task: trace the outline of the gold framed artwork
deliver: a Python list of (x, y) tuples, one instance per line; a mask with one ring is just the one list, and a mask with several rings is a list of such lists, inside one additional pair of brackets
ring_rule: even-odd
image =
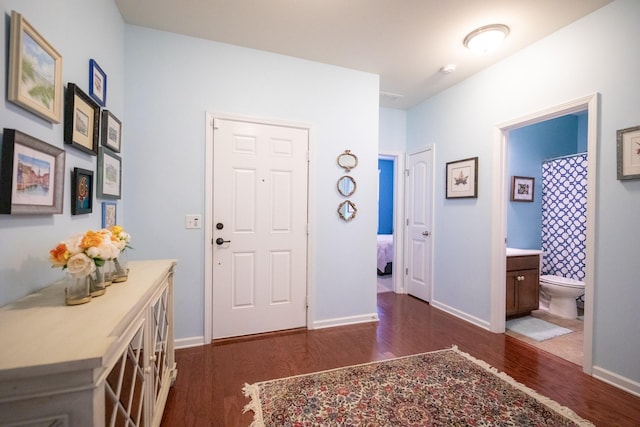
[(12, 10), (11, 21), (8, 86), (8, 100), (52, 123), (60, 123), (61, 117), (63, 92), (62, 87), (62, 56), (18, 13)]
[(617, 131), (617, 179), (621, 180), (640, 179), (640, 126), (623, 129)]
[(97, 155), (98, 151), (99, 124), (100, 118), (100, 108), (98, 104), (73, 83), (68, 83), (67, 87), (65, 105), (64, 136), (64, 142), (71, 145), (76, 148), (92, 155)]

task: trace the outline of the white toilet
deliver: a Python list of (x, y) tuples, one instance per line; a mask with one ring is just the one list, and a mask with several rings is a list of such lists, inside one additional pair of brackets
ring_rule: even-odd
[(554, 275), (540, 275), (540, 307), (546, 309), (551, 313), (566, 318), (577, 319), (577, 306), (576, 299), (584, 294), (585, 283), (581, 281)]

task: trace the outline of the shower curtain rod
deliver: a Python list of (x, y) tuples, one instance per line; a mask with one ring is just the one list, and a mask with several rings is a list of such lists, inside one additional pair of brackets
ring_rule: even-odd
[(557, 157), (546, 159), (543, 160), (543, 164), (544, 163), (565, 158), (568, 158), (583, 155), (589, 154), (586, 151), (584, 152), (567, 155)]

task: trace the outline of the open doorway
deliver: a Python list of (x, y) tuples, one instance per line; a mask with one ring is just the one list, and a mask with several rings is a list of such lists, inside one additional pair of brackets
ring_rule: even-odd
[[(509, 200), (507, 204), (507, 272), (507, 311), (506, 334), (578, 365), (583, 365), (583, 338), (584, 330), (583, 313), (585, 265), (586, 210), (588, 158), (587, 136), (588, 118), (586, 110), (510, 130), (507, 143), (506, 176), (510, 177)], [(533, 263), (534, 270), (521, 270), (515, 273), (513, 267), (521, 268), (528, 260)], [(529, 275), (534, 281), (517, 280)]]
[(404, 161), (403, 154), (399, 153), (386, 152), (379, 154), (378, 160), (379, 182), (378, 207), (377, 254), (377, 286), (378, 292), (389, 292), (404, 293), (402, 248), (404, 243), (402, 230), (403, 212), (402, 207), (404, 202), (403, 191), (403, 181)]
[(585, 255), (584, 259), (585, 267), (583, 369), (585, 373), (591, 374), (592, 368), (593, 301), (594, 291), (594, 262), (595, 212), (597, 164), (598, 104), (598, 95), (594, 94), (498, 125), (495, 134), (494, 158), (496, 163), (493, 174), (494, 210), (492, 225), (492, 257), (491, 314), (490, 329), (495, 332), (504, 332), (506, 320), (506, 285), (507, 211), (507, 203), (509, 199), (509, 183), (511, 178), (508, 174), (507, 159), (509, 133), (513, 130), (570, 114), (586, 111), (587, 119), (587, 150), (589, 154), (587, 162), (587, 183)]

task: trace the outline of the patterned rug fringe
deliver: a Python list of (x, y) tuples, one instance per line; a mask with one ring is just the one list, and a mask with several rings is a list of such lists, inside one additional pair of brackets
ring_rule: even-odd
[[(523, 392), (534, 398), (552, 410), (562, 415), (579, 426), (584, 427), (595, 427), (595, 425), (589, 421), (582, 418), (572, 410), (545, 396), (517, 381), (505, 373), (499, 371), (484, 361), (476, 358), (458, 349), (454, 344), (451, 348), (422, 353), (423, 354), (428, 354), (448, 351), (452, 350), (477, 365)], [(249, 384), (245, 383), (242, 390), (245, 396), (251, 400), (244, 408), (242, 412), (253, 411), (254, 415), (254, 419), (249, 427), (265, 427), (260, 397), (260, 384), (300, 377), (325, 373), (353, 367), (370, 365), (387, 361), (408, 358), (421, 355), (418, 354), (360, 364), (293, 376)]]
[(250, 398), (250, 402), (244, 407), (243, 412), (252, 411), (254, 412), (254, 418), (253, 422), (248, 427), (265, 427), (263, 416), (259, 393), (259, 388), (258, 383), (250, 385), (245, 383), (243, 390), (245, 397)]
[(589, 421), (582, 418), (569, 408), (560, 404), (557, 402), (539, 393), (514, 379), (505, 373), (499, 371), (484, 361), (476, 358), (466, 353), (459, 350), (457, 346), (454, 345), (450, 348), (470, 361), (485, 369), (516, 388), (529, 395), (554, 411), (562, 415), (580, 426), (589, 427), (595, 427), (595, 425)]

